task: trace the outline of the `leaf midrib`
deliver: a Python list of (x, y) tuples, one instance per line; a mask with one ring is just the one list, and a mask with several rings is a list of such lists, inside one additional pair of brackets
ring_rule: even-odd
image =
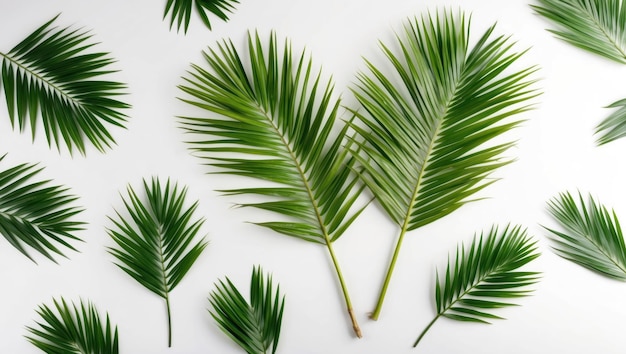
[(26, 71), (32, 77), (34, 77), (58, 93), (72, 103), (77, 106), (82, 106), (82, 102), (73, 97), (58, 86), (38, 73), (6, 54), (0, 51), (0, 56), (4, 57), (7, 60), (14, 65)]
[(602, 248), (599, 245), (591, 236), (583, 232), (579, 232), (574, 230), (570, 230), (581, 235), (582, 235), (584, 239), (588, 240), (592, 245), (612, 263), (620, 270), (621, 270), (624, 275), (624, 276), (626, 280), (626, 268), (622, 265)]
[(27, 224), (31, 225), (39, 231), (44, 230), (50, 231), (54, 232), (54, 230), (51, 226), (47, 228), (43, 226), (43, 221), (42, 223), (38, 223), (34, 221), (30, 220), (26, 217), (17, 214), (13, 214), (2, 210), (0, 210), (0, 215), (10, 218), (14, 218), (25, 224)]
[(583, 14), (587, 15), (589, 19), (591, 19), (596, 26), (600, 29), (603, 35), (607, 38), (608, 42), (614, 46), (625, 61), (626, 61), (626, 53), (609, 34), (605, 29), (605, 27), (597, 20), (595, 16), (591, 15), (593, 14), (589, 12), (583, 7), (577, 5), (579, 4), (575, 4), (575, 5)]

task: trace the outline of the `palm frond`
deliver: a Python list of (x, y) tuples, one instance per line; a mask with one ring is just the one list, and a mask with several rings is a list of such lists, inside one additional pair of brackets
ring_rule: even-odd
[(280, 293), (279, 285), (274, 289), (271, 274), (264, 275), (261, 267), (253, 267), (250, 288), (250, 303), (248, 303), (228, 277), (225, 281), (219, 280), (215, 290), (211, 292), (209, 300), (214, 309), (210, 313), (222, 330), (226, 334), (249, 354), (257, 354), (276, 353), (281, 327), (285, 299)]
[(602, 145), (626, 136), (626, 99), (621, 99), (611, 104), (606, 108), (615, 108), (617, 109), (613, 112), (598, 125), (596, 129), (596, 134), (600, 135), (597, 141), (598, 145)]
[(186, 34), (190, 23), (191, 16), (194, 11), (198, 14), (208, 29), (211, 30), (211, 23), (207, 14), (211, 13), (219, 18), (223, 21), (228, 21), (228, 17), (230, 13), (234, 12), (236, 4), (239, 4), (239, 0), (167, 0), (164, 15), (164, 19), (170, 13), (170, 29), (176, 21), (178, 32), (182, 26)]
[(107, 231), (118, 246), (109, 249), (110, 253), (118, 259), (116, 265), (146, 288), (165, 299), (168, 319), (168, 345), (171, 346), (172, 337), (171, 326), (170, 292), (175, 288), (187, 273), (207, 245), (203, 239), (194, 244), (194, 239), (204, 222), (204, 218), (194, 219), (194, 215), (198, 202), (185, 209), (186, 188), (179, 189), (178, 185), (170, 183), (169, 178), (164, 187), (158, 178), (153, 178), (150, 184), (144, 180), (145, 198), (140, 198), (132, 188), (128, 186), (128, 199), (122, 200), (130, 218), (125, 218), (116, 211), (116, 218), (110, 218), (116, 227)]
[(262, 201), (242, 205), (270, 211), (288, 217), (288, 221), (257, 222), (257, 224), (283, 234), (326, 246), (332, 258), (356, 335), (361, 335), (332, 245), (347, 229), (363, 209), (353, 210), (362, 188), (352, 170), (355, 161), (342, 146), (345, 141), (347, 125), (337, 134), (337, 119), (341, 101), (333, 99), (332, 83), (323, 81), (320, 73), (315, 73), (310, 60), (304, 54), (294, 55), (287, 40), (281, 55), (274, 33), (265, 46), (257, 34), (248, 36), (248, 52), (242, 57), (250, 59), (245, 62), (231, 41), (224, 41), (204, 55), (209, 69), (194, 64), (181, 89), (193, 98), (182, 100), (210, 112), (207, 118), (181, 117), (184, 129), (200, 139), (190, 142), (192, 150), (225, 173), (256, 178), (267, 183), (263, 185), (225, 191), (229, 195), (254, 195), (262, 197)]
[(112, 126), (123, 127), (127, 117), (121, 111), (131, 106), (115, 98), (123, 94), (124, 84), (101, 79), (114, 72), (110, 65), (114, 62), (107, 53), (88, 51), (95, 44), (90, 42), (92, 35), (87, 32), (68, 28), (57, 29), (53, 25), (56, 17), (40, 27), (7, 53), (0, 52), (1, 66), (0, 87), (4, 92), (12, 126), (22, 131), (29, 126), (35, 140), (37, 125), (42, 125), (49, 145), (55, 145), (59, 150), (63, 144), (71, 152), (77, 149), (81, 154), (86, 154), (86, 144), (90, 143), (102, 152), (116, 142), (109, 131)]
[(557, 28), (549, 30), (557, 37), (577, 47), (621, 63), (626, 63), (626, 2), (619, 0), (538, 0), (539, 5), (531, 5), (536, 13), (551, 21)]
[[(72, 241), (82, 241), (74, 233), (83, 229), (84, 222), (74, 221), (74, 216), (80, 213), (82, 209), (73, 205), (77, 198), (69, 193), (69, 189), (65, 187), (51, 184), (50, 180), (36, 180), (37, 176), (42, 169), (33, 164), (20, 164), (0, 170), (0, 234), (13, 246), (28, 258), (34, 261), (27, 248), (29, 248), (54, 261), (53, 254), (65, 256), (61, 247), (76, 251), (71, 244)], [(0, 162), (4, 159), (5, 155), (0, 158)]]
[(531, 291), (527, 288), (538, 281), (539, 272), (520, 271), (519, 269), (539, 256), (536, 247), (536, 243), (528, 236), (527, 231), (519, 226), (508, 226), (500, 232), (494, 225), (486, 236), (484, 232), (477, 238), (475, 237), (467, 252), (464, 245), (457, 249), (456, 255), (453, 261), (449, 260), (444, 277), (440, 278), (437, 272), (435, 295), (437, 315), (424, 330), (420, 335), (413, 346), (417, 345), (436, 320), (443, 316), (454, 320), (470, 322), (487, 323), (492, 320), (502, 318), (492, 312), (497, 309), (516, 305), (509, 300), (529, 295)]
[(614, 211), (610, 211), (603, 205), (599, 203), (589, 194), (587, 201), (579, 192), (578, 203), (568, 191), (554, 198), (548, 202), (548, 209), (553, 218), (559, 223), (563, 231), (558, 231), (554, 229), (545, 227), (555, 244), (553, 248), (558, 255), (582, 266), (614, 279), (626, 281), (626, 247), (620, 225), (617, 216)]
[(29, 334), (26, 339), (47, 354), (118, 354), (118, 330), (109, 320), (109, 316), (103, 321), (94, 305), (90, 303), (85, 303), (81, 301), (79, 305), (73, 304), (69, 305), (62, 297), (58, 302), (55, 298), (53, 309), (44, 304), (40, 305), (37, 312), (41, 318), (37, 323), (37, 327), (27, 327)]
[(520, 123), (506, 119), (530, 109), (528, 101), (538, 94), (531, 86), (533, 81), (529, 79), (535, 68), (516, 70), (510, 67), (524, 54), (512, 52), (510, 39), (503, 36), (493, 37), (494, 27), (489, 28), (472, 47), (469, 41), (470, 22), (463, 13), (456, 14), (451, 11), (444, 11), (433, 16), (429, 15), (414, 19), (404, 26), (404, 31), (397, 41), (398, 50), (394, 50), (383, 44), (382, 49), (394, 70), (387, 74), (368, 61), (368, 73), (360, 73), (354, 94), (363, 108), (356, 112), (358, 120), (353, 128), (359, 133), (352, 150), (364, 169), (363, 179), (380, 204), (401, 229), (391, 264), (372, 318), (379, 316), (392, 273), (405, 233), (444, 217), (471, 200), (471, 196), (495, 181), (486, 178), (496, 169), (512, 161), (500, 156), (514, 143), (493, 141)]

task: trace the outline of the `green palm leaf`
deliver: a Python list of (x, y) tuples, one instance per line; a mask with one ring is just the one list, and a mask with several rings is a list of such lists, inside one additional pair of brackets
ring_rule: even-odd
[(208, 29), (211, 30), (211, 23), (207, 14), (211, 13), (224, 21), (228, 21), (228, 17), (235, 9), (236, 4), (239, 4), (239, 0), (167, 0), (164, 15), (164, 19), (170, 13), (170, 29), (176, 21), (177, 25), (177, 30), (180, 30), (181, 26), (184, 26), (184, 32), (187, 32), (193, 11), (194, 8)]
[(169, 179), (163, 187), (158, 178), (153, 178), (149, 185), (144, 179), (145, 198), (141, 199), (129, 185), (128, 190), (128, 199), (122, 200), (130, 217), (126, 218), (116, 211), (117, 218), (110, 218), (117, 228), (108, 231), (118, 247), (108, 249), (110, 253), (117, 258), (119, 267), (146, 288), (165, 299), (168, 319), (168, 346), (172, 343), (171, 324), (170, 293), (184, 277), (207, 245), (204, 239), (194, 244), (193, 240), (204, 222), (203, 218), (193, 220), (194, 214), (197, 207), (197, 201), (190, 208), (185, 208), (186, 188), (180, 189), (177, 184), (171, 184)]
[(250, 303), (247, 302), (231, 281), (227, 278), (216, 285), (216, 290), (211, 292), (209, 300), (214, 309), (211, 314), (222, 330), (249, 354), (258, 354), (275, 353), (280, 333), (284, 306), (284, 296), (280, 296), (280, 288), (278, 284), (274, 290), (271, 274), (264, 276), (261, 267), (253, 267), (250, 289)]
[(206, 118), (182, 117), (183, 127), (199, 139), (189, 143), (194, 151), (225, 173), (256, 178), (266, 182), (263, 186), (228, 190), (225, 194), (261, 196), (262, 201), (243, 205), (266, 210), (286, 216), (289, 220), (261, 222), (257, 224), (289, 236), (324, 245), (328, 251), (336, 271), (355, 333), (361, 336), (344, 280), (332, 245), (345, 231), (363, 209), (352, 211), (361, 189), (358, 179), (352, 171), (354, 161), (342, 147), (346, 134), (347, 124), (337, 135), (337, 120), (340, 101), (333, 99), (332, 84), (323, 82), (319, 73), (314, 72), (310, 61), (306, 59), (304, 53), (294, 56), (288, 41), (280, 55), (275, 35), (271, 34), (269, 44), (263, 45), (258, 35), (248, 35), (248, 51), (243, 57), (248, 58), (245, 63), (232, 42), (225, 41), (205, 54), (208, 70), (194, 64), (189, 78), (184, 78), (187, 84), (179, 87), (193, 98), (184, 101), (212, 113)]
[(626, 247), (620, 225), (616, 214), (597, 202), (589, 195), (587, 202), (579, 192), (578, 203), (570, 193), (566, 191), (548, 202), (548, 210), (553, 217), (562, 227), (563, 231), (558, 231), (550, 228), (546, 228), (551, 234), (551, 238), (555, 244), (554, 249), (559, 256), (614, 279), (626, 281)]
[(40, 305), (37, 312), (41, 318), (42, 322), (37, 322), (37, 328), (27, 327), (30, 335), (26, 338), (34, 345), (46, 353), (51, 354), (118, 354), (118, 335), (117, 328), (111, 325), (108, 314), (103, 322), (94, 304), (80, 302), (79, 306), (73, 303), (70, 307), (62, 297), (60, 301), (54, 300), (54, 309), (44, 304)]
[[(550, 21), (555, 25), (556, 29), (549, 30), (557, 37), (575, 46), (620, 63), (626, 64), (626, 2), (622, 0), (539, 0), (539, 5), (531, 5), (536, 12)], [(600, 123), (595, 131), (599, 136), (597, 143), (601, 145), (626, 136), (626, 111), (624, 107), (626, 99), (610, 104), (610, 108), (620, 108)]]
[(481, 234), (479, 238), (475, 237), (467, 252), (464, 245), (457, 249), (456, 255), (453, 261), (449, 260), (444, 277), (440, 280), (438, 272), (436, 281), (435, 295), (437, 314), (416, 340), (414, 346), (417, 346), (422, 338), (437, 320), (442, 316), (455, 320), (470, 322), (487, 323), (494, 319), (502, 319), (492, 312), (502, 307), (515, 306), (509, 299), (527, 296), (531, 291), (526, 288), (537, 282), (539, 273), (518, 270), (523, 266), (539, 256), (535, 242), (527, 235), (527, 231), (519, 226), (508, 226), (500, 233), (495, 225), (487, 235)]
[(360, 125), (354, 127), (360, 136), (355, 141), (358, 149), (352, 149), (364, 169), (363, 180), (390, 217), (400, 226), (400, 234), (376, 308), (371, 317), (378, 318), (404, 236), (407, 232), (444, 217), (470, 201), (470, 197), (493, 182), (486, 178), (497, 168), (511, 162), (500, 157), (512, 144), (512, 142), (491, 142), (520, 123), (506, 119), (530, 108), (527, 101), (537, 95), (528, 77), (536, 69), (530, 68), (515, 71), (511, 67), (522, 54), (510, 51), (512, 44), (506, 36), (492, 37), (493, 27), (489, 28), (473, 46), (469, 45), (470, 21), (463, 15), (445, 11), (440, 14), (414, 19), (404, 26), (404, 34), (398, 36), (398, 54), (384, 44), (382, 48), (394, 71), (386, 74), (367, 61), (369, 73), (361, 73), (358, 78), (359, 82), (354, 92), (363, 109), (356, 113)]
[(124, 127), (126, 116), (120, 111), (130, 106), (117, 100), (116, 96), (122, 95), (125, 85), (117, 82), (101, 80), (101, 77), (113, 72), (110, 65), (115, 61), (106, 53), (88, 51), (94, 44), (89, 42), (91, 35), (87, 32), (67, 28), (57, 29), (53, 26), (56, 16), (35, 31), (7, 53), (0, 52), (1, 65), (0, 88), (4, 90), (11, 124), (22, 131), (29, 125), (34, 140), (38, 124), (42, 125), (49, 145), (55, 144), (58, 150), (64, 144), (71, 153), (75, 149), (85, 154), (87, 141), (102, 152), (115, 142), (109, 130), (112, 126)]
[[(54, 261), (53, 254), (65, 256), (59, 246), (75, 251), (70, 242), (75, 240), (82, 241), (73, 233), (83, 229), (84, 223), (72, 220), (75, 215), (81, 213), (82, 209), (71, 204), (78, 198), (68, 193), (68, 188), (51, 184), (49, 180), (35, 180), (42, 169), (33, 164), (19, 164), (0, 171), (0, 234), (14, 247), (30, 259), (35, 261), (28, 252), (27, 247)], [(5, 158), (1, 156), (0, 162)]]

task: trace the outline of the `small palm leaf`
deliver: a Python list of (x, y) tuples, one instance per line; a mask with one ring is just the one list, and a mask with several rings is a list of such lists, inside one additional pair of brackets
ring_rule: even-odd
[(497, 227), (492, 227), (488, 235), (481, 234), (479, 238), (475, 237), (467, 253), (464, 245), (457, 249), (456, 257), (453, 262), (448, 261), (445, 277), (441, 279), (437, 276), (435, 291), (437, 315), (424, 330), (420, 335), (413, 346), (417, 345), (436, 320), (443, 316), (455, 320), (471, 322), (486, 323), (494, 319), (502, 319), (498, 316), (493, 314), (493, 310), (509, 306), (516, 306), (509, 299), (527, 296), (531, 291), (526, 288), (537, 282), (539, 273), (518, 270), (523, 266), (539, 256), (535, 242), (527, 235), (527, 231), (519, 226), (507, 227), (500, 233)]
[(558, 231), (550, 228), (546, 228), (551, 234), (551, 238), (555, 243), (554, 248), (557, 254), (564, 258), (614, 279), (626, 281), (626, 247), (620, 225), (616, 214), (597, 202), (589, 195), (587, 203), (579, 192), (578, 203), (570, 193), (566, 192), (548, 202), (548, 210), (556, 221), (560, 224), (564, 231)]
[(176, 21), (177, 25), (177, 30), (180, 30), (181, 26), (184, 26), (184, 32), (187, 32), (194, 6), (196, 11), (208, 29), (211, 30), (211, 24), (207, 13), (211, 13), (224, 21), (228, 21), (229, 13), (232, 13), (235, 9), (235, 5), (239, 4), (239, 0), (167, 0), (166, 6), (164, 14), (164, 19), (170, 13), (170, 29)]
[(124, 219), (118, 212), (116, 219), (110, 218), (117, 228), (108, 230), (109, 234), (117, 244), (117, 248), (109, 248), (110, 253), (117, 258), (119, 267), (146, 288), (165, 299), (168, 319), (168, 345), (171, 346), (171, 327), (170, 292), (178, 285), (207, 245), (204, 239), (192, 245), (193, 240), (204, 222), (204, 219), (192, 219), (197, 206), (197, 201), (191, 207), (184, 209), (186, 194), (186, 188), (179, 190), (178, 186), (167, 181), (164, 188), (158, 178), (153, 178), (150, 186), (144, 179), (145, 203), (135, 192), (132, 187), (128, 186), (128, 200), (123, 200), (131, 219)]
[[(556, 25), (558, 29), (550, 30), (557, 37), (575, 46), (626, 65), (626, 1), (620, 0), (539, 0), (539, 5), (531, 5), (538, 14), (546, 18)], [(602, 145), (626, 136), (626, 108), (625, 110), (626, 98), (611, 104), (609, 108), (620, 108), (610, 115), (597, 126), (596, 133), (600, 135), (597, 141), (598, 145)]]
[(212, 291), (209, 299), (214, 309), (211, 314), (222, 330), (249, 354), (266, 354), (269, 350), (275, 354), (280, 334), (285, 297), (280, 295), (280, 287), (273, 288), (271, 275), (264, 276), (261, 267), (254, 267), (251, 278), (250, 295), (250, 303), (249, 305), (239, 291), (227, 277), (225, 281), (220, 280), (216, 286), (216, 290)]
[[(21, 164), (0, 171), (0, 233), (7, 241), (28, 258), (34, 261), (26, 249), (29, 247), (54, 261), (53, 254), (65, 256), (59, 245), (74, 251), (77, 250), (69, 243), (74, 240), (81, 241), (73, 233), (83, 229), (84, 223), (72, 220), (75, 215), (81, 213), (82, 209), (72, 205), (77, 198), (68, 193), (68, 188), (61, 186), (51, 185), (49, 180), (33, 181), (42, 169), (32, 164)], [(5, 157), (1, 156), (0, 163)]]
[(518, 125), (519, 121), (506, 121), (509, 117), (530, 109), (527, 101), (538, 94), (530, 86), (534, 82), (527, 78), (536, 69), (530, 68), (514, 71), (510, 67), (523, 54), (510, 52), (512, 45), (506, 37), (492, 38), (493, 27), (489, 28), (471, 49), (469, 42), (470, 23), (463, 15), (445, 11), (441, 14), (415, 19), (405, 26), (403, 35), (398, 37), (399, 54), (383, 44), (382, 49), (395, 71), (387, 75), (367, 61), (369, 72), (358, 75), (359, 83), (354, 93), (364, 109), (356, 113), (361, 125), (354, 127), (364, 142), (357, 141), (353, 153), (360, 161), (365, 171), (363, 179), (378, 201), (401, 229), (396, 248), (372, 318), (378, 318), (392, 273), (405, 233), (444, 217), (470, 201), (470, 197), (493, 182), (485, 178), (497, 168), (511, 162), (500, 158), (501, 154), (512, 146), (511, 142), (491, 143), (495, 139)]
[(358, 179), (352, 171), (354, 161), (342, 147), (346, 134), (347, 124), (338, 134), (335, 130), (340, 102), (332, 99), (332, 84), (323, 82), (319, 74), (314, 74), (311, 63), (304, 55), (294, 56), (288, 41), (280, 55), (275, 35), (271, 34), (269, 45), (263, 45), (258, 35), (248, 35), (248, 52), (243, 56), (250, 61), (245, 63), (231, 42), (224, 42), (204, 55), (210, 70), (194, 65), (189, 78), (185, 79), (188, 85), (179, 87), (194, 98), (183, 101), (209, 111), (211, 115), (207, 118), (182, 117), (183, 128), (202, 139), (190, 143), (194, 151), (225, 173), (256, 178), (268, 183), (262, 187), (251, 187), (225, 191), (232, 195), (246, 194), (260, 196), (264, 201), (243, 205), (271, 211), (286, 217), (290, 221), (273, 221), (256, 223), (283, 234), (323, 245), (327, 248), (338, 276), (355, 333), (361, 335), (332, 245), (345, 231), (363, 209), (351, 212), (362, 187), (358, 185)]
[(29, 125), (34, 139), (38, 124), (42, 124), (49, 145), (55, 144), (58, 150), (62, 144), (71, 152), (75, 149), (85, 154), (87, 140), (101, 152), (115, 143), (109, 131), (110, 126), (124, 127), (126, 116), (120, 111), (130, 106), (114, 98), (123, 94), (124, 84), (99, 79), (114, 71), (110, 67), (114, 60), (109, 57), (108, 53), (91, 53), (87, 52), (94, 44), (88, 42), (92, 36), (86, 32), (65, 28), (60, 30), (52, 27), (56, 17), (39, 28), (7, 53), (0, 52), (1, 66), (0, 87), (4, 92), (12, 125), (22, 131)]
[(94, 305), (90, 303), (85, 304), (81, 300), (80, 307), (73, 303), (70, 307), (62, 297), (60, 302), (54, 299), (54, 309), (44, 304), (39, 306), (37, 313), (41, 316), (43, 322), (37, 322), (38, 328), (26, 327), (30, 334), (27, 338), (34, 345), (46, 353), (51, 354), (118, 354), (118, 335), (117, 328), (112, 325), (107, 314), (106, 321), (102, 321)]

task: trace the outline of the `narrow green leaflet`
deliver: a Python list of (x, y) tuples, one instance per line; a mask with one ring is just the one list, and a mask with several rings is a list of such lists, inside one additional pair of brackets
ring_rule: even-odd
[[(61, 248), (65, 248), (76, 251), (70, 242), (82, 240), (74, 234), (83, 229), (84, 222), (74, 220), (75, 216), (84, 210), (73, 204), (78, 198), (69, 193), (69, 189), (65, 187), (51, 184), (49, 180), (36, 179), (42, 169), (33, 164), (20, 164), (15, 166), (7, 167), (0, 170), (0, 234), (13, 246), (28, 258), (34, 261), (28, 250), (33, 250), (54, 261), (54, 255), (66, 256)], [(0, 163), (4, 159), (5, 155), (0, 158)]]
[(142, 285), (164, 299), (166, 304), (168, 325), (168, 347), (172, 342), (170, 294), (187, 273), (207, 245), (203, 238), (194, 244), (195, 238), (204, 222), (203, 218), (194, 218), (197, 202), (193, 203), (190, 207), (185, 207), (186, 188), (180, 189), (177, 184), (168, 181), (163, 185), (158, 178), (153, 178), (150, 184), (144, 180), (144, 192), (140, 197), (132, 187), (128, 186), (128, 198), (123, 200), (128, 217), (124, 217), (118, 211), (115, 218), (110, 218), (116, 227), (107, 231), (118, 246), (109, 249), (110, 253), (118, 259), (116, 265)]
[(216, 289), (211, 292), (209, 300), (214, 309), (210, 313), (224, 333), (239, 345), (249, 354), (257, 354), (276, 353), (281, 327), (285, 299), (280, 293), (280, 289), (278, 285), (274, 289), (271, 274), (264, 275), (261, 267), (254, 267), (251, 278), (250, 289), (250, 303), (247, 302), (232, 282), (228, 278), (216, 284)]
[(224, 41), (204, 54), (208, 69), (195, 64), (180, 89), (192, 97), (182, 100), (206, 111), (207, 117), (181, 117), (183, 128), (194, 137), (188, 142), (194, 152), (224, 173), (255, 178), (259, 181), (256, 186), (225, 191), (228, 195), (254, 195), (256, 202), (242, 205), (281, 214), (280, 221), (257, 222), (257, 224), (283, 234), (326, 246), (334, 265), (356, 336), (361, 336), (348, 293), (332, 244), (343, 234), (363, 209), (352, 210), (362, 188), (353, 170), (355, 161), (344, 148), (347, 124), (339, 132), (338, 115), (340, 101), (333, 98), (332, 83), (324, 81), (303, 53), (294, 55), (288, 40), (281, 51), (273, 33), (264, 45), (258, 35), (248, 35), (248, 50), (241, 55), (231, 41)]
[(496, 169), (512, 161), (501, 156), (513, 143), (500, 137), (518, 125), (519, 121), (508, 119), (531, 108), (529, 100), (538, 95), (529, 77), (536, 68), (514, 69), (522, 53), (515, 53), (508, 37), (493, 35), (494, 27), (489, 28), (471, 47), (469, 38), (470, 22), (463, 13), (443, 11), (434, 15), (428, 15), (408, 21), (393, 47), (381, 46), (392, 69), (379, 70), (371, 61), (367, 62), (368, 72), (360, 74), (354, 93), (363, 108), (354, 111), (358, 117), (353, 128), (359, 133), (351, 151), (364, 168), (363, 180), (380, 204), (400, 229), (394, 253), (375, 309), (371, 316), (374, 320), (379, 317), (394, 267), (406, 233), (446, 216), (471, 200), (472, 196), (495, 181), (487, 178)]
[[(538, 0), (538, 5), (531, 5), (536, 12), (550, 21), (557, 28), (549, 30), (557, 37), (575, 46), (626, 65), (626, 1), (620, 0)], [(626, 111), (624, 107), (626, 98), (611, 104), (609, 108), (619, 108), (600, 123), (595, 131), (599, 137), (597, 141), (598, 146), (626, 136)]]
[(164, 18), (170, 15), (170, 29), (176, 21), (178, 31), (182, 26), (186, 34), (190, 23), (192, 13), (197, 13), (207, 28), (211, 30), (211, 23), (207, 14), (211, 13), (224, 21), (228, 21), (228, 17), (230, 13), (234, 12), (236, 4), (239, 4), (239, 0), (167, 0), (164, 14)]
[(574, 198), (568, 191), (554, 198), (548, 202), (548, 210), (552, 216), (561, 226), (560, 230), (545, 227), (551, 233), (551, 238), (555, 244), (553, 248), (558, 255), (582, 266), (614, 279), (626, 281), (626, 247), (620, 225), (617, 216), (614, 211), (610, 211), (603, 205), (594, 200), (590, 194), (586, 200), (579, 192), (578, 198)]
[(413, 346), (417, 346), (424, 336), (436, 321), (442, 316), (450, 319), (469, 322), (488, 323), (494, 319), (502, 319), (493, 312), (500, 308), (517, 305), (510, 300), (530, 295), (531, 290), (527, 288), (538, 281), (539, 273), (519, 270), (524, 266), (539, 256), (535, 242), (528, 236), (527, 231), (519, 226), (507, 226), (500, 232), (495, 225), (488, 234), (482, 233), (479, 237), (475, 237), (467, 252), (464, 245), (458, 248), (454, 259), (448, 263), (444, 277), (440, 277), (438, 272), (435, 287), (435, 297), (437, 314), (420, 335)]
[(37, 312), (41, 319), (35, 327), (26, 327), (29, 333), (25, 338), (44, 352), (50, 354), (118, 354), (118, 332), (116, 327), (112, 325), (107, 314), (105, 321), (102, 319), (94, 305), (90, 303), (85, 303), (81, 301), (79, 305), (73, 304), (69, 305), (62, 297), (59, 302), (54, 298), (54, 304), (52, 308), (44, 304), (40, 305)]
[(40, 27), (7, 53), (0, 52), (0, 91), (4, 92), (12, 126), (22, 131), (29, 127), (35, 140), (37, 127), (43, 128), (49, 145), (54, 145), (60, 150), (64, 145), (70, 153), (76, 150), (85, 155), (87, 144), (91, 144), (100, 151), (104, 151), (115, 143), (114, 139), (109, 130), (113, 127), (124, 127), (126, 116), (121, 110), (131, 107), (116, 98), (124, 93), (126, 85), (106, 79), (114, 70), (110, 67), (114, 61), (107, 53), (90, 51), (96, 43), (90, 42), (92, 35), (87, 32), (68, 28), (58, 29), (54, 25), (57, 16)]

